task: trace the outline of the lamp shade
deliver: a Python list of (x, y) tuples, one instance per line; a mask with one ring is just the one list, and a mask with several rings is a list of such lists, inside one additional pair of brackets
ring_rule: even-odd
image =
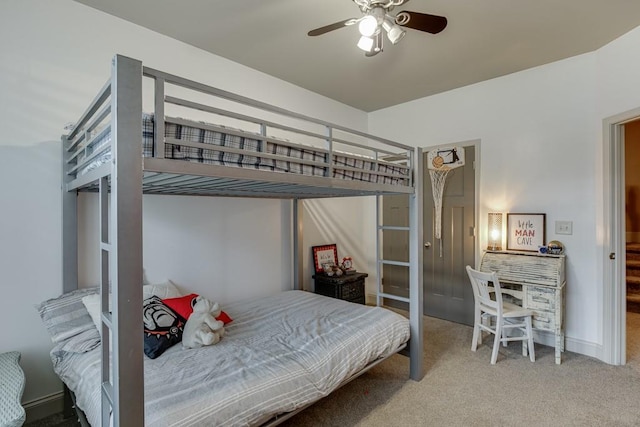
[(378, 22), (375, 17), (371, 15), (366, 15), (359, 23), (359, 30), (361, 35), (366, 37), (370, 37), (377, 31), (378, 27)]
[(370, 37), (368, 37), (362, 36), (359, 40), (357, 44), (357, 46), (361, 49), (366, 52), (370, 52), (372, 50), (374, 43), (374, 39)]
[(388, 15), (386, 15), (383, 21), (382, 25), (386, 33), (389, 40), (394, 44), (398, 42), (403, 38), (406, 33), (400, 26), (396, 25), (393, 19)]
[(498, 250), (502, 250), (502, 223), (503, 213), (488, 213), (488, 244), (487, 249), (496, 251)]

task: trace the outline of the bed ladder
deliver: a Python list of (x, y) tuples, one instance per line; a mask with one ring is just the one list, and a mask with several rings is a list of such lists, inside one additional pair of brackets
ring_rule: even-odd
[(66, 163), (70, 157), (70, 139), (79, 132), (103, 103), (111, 102), (111, 142), (112, 162), (86, 174), (87, 179), (98, 183), (99, 199), (100, 270), (102, 375), (101, 380), (102, 408), (101, 426), (144, 426), (144, 374), (143, 370), (142, 271), (142, 164), (140, 160), (140, 145), (126, 138), (127, 135), (142, 135), (141, 113), (142, 109), (142, 62), (118, 55), (113, 58), (111, 78), (82, 117), (69, 136), (63, 138), (63, 173), (65, 177), (62, 190), (63, 224), (63, 291), (68, 292), (78, 288), (78, 251), (77, 190), (67, 191), (67, 184), (72, 180), (66, 173)]
[[(422, 149), (417, 148), (414, 153), (415, 173), (413, 178), (415, 191), (409, 195), (409, 226), (402, 226), (384, 225), (382, 211), (382, 195), (376, 196), (376, 223), (377, 227), (376, 240), (376, 274), (377, 278), (376, 295), (376, 304), (381, 307), (386, 299), (409, 303), (410, 337), (409, 348), (410, 366), (410, 378), (418, 382), (424, 377), (423, 357), (423, 236), (423, 221), (422, 178), (423, 156)], [(382, 282), (382, 272), (384, 264), (404, 267), (409, 269), (409, 298), (384, 292)], [(407, 232), (409, 236), (409, 261), (388, 260), (383, 258), (382, 242), (384, 231), (398, 231)]]

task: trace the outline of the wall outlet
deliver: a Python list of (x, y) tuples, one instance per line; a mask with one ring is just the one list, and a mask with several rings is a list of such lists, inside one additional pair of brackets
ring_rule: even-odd
[(555, 221), (555, 233), (557, 234), (572, 235), (572, 221)]

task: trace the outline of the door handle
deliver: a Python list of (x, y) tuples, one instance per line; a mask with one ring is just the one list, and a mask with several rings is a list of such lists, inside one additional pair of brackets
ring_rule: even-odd
[(614, 260), (615, 260), (616, 256), (616, 254), (614, 253), (610, 253), (609, 255), (609, 259)]
[(425, 244), (424, 242), (424, 247), (426, 248), (430, 248), (431, 246), (431, 242), (426, 242)]

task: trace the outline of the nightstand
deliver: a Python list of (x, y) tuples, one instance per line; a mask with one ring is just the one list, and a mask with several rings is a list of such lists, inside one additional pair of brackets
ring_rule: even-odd
[(0, 354), (0, 425), (4, 427), (13, 427), (22, 426), (26, 418), (25, 410), (21, 405), (21, 399), (25, 384), (25, 378), (24, 373), (19, 364), (20, 352), (9, 352)]
[(365, 288), (364, 283), (368, 273), (354, 272), (355, 273), (344, 274), (340, 276), (329, 276), (319, 273), (313, 276), (315, 283), (315, 293), (347, 301), (361, 304), (365, 304)]

